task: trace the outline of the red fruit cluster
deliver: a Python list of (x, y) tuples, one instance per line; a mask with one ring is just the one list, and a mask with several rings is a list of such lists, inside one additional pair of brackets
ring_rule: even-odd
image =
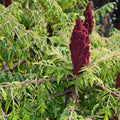
[(5, 6), (6, 7), (8, 7), (12, 2), (12, 0), (4, 0)]
[(92, 32), (94, 21), (93, 20), (93, 16), (90, 5), (88, 4), (85, 11), (84, 12), (85, 20), (84, 25), (86, 29), (87, 29), (89, 34), (93, 33)]
[(76, 20), (76, 24), (74, 29), (72, 33), (70, 46), (71, 56), (72, 61), (73, 65), (73, 70), (75, 75), (79, 75), (82, 73), (80, 72), (79, 72), (83, 66), (88, 66), (89, 64), (90, 51), (89, 50), (89, 43), (90, 41), (88, 31), (84, 26), (82, 22), (78, 17)]
[(117, 27), (118, 30), (120, 30), (120, 22)]
[(118, 89), (116, 88), (120, 88), (120, 74), (119, 72), (116, 80), (116, 84), (115, 88)]

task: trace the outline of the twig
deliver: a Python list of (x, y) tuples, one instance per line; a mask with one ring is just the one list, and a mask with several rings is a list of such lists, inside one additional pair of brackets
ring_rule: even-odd
[(13, 69), (17, 68), (18, 65), (21, 65), (25, 63), (27, 61), (23, 60), (18, 63), (15, 63), (15, 65), (13, 65), (13, 68), (10, 68), (8, 64), (8, 62), (7, 62), (1, 71), (2, 72), (4, 73), (12, 70)]
[(3, 117), (5, 114), (5, 113), (1, 108), (2, 118), (5, 120), (5, 118)]
[(12, 114), (5, 115), (5, 111), (4, 113), (3, 109), (1, 109), (2, 116), (1, 114), (0, 117), (1, 117), (5, 120), (5, 117), (8, 117)]
[[(6, 85), (0, 85), (0, 87), (9, 87), (13, 85), (24, 85), (25, 86), (29, 84), (35, 83), (39, 83), (47, 81), (57, 81), (57, 78), (53, 79), (45, 79), (44, 81), (44, 79), (31, 81), (26, 82), (28, 81), (24, 82), (14, 83), (15, 84), (11, 83)], [(74, 80), (74, 78), (73, 77), (69, 77), (67, 78), (63, 78), (60, 80)]]
[(90, 118), (85, 119), (83, 120), (88, 120), (93, 119), (97, 116), (101, 114), (102, 113), (99, 113), (95, 115)]
[(110, 49), (109, 47), (110, 50), (114, 48), (120, 41), (120, 40), (114, 44)]
[(8, 117), (12, 114), (7, 114), (9, 115), (1, 115), (0, 117), (4, 118), (7, 117)]
[(72, 115), (74, 111), (74, 108), (72, 106), (70, 116), (69, 115), (69, 120), (72, 120)]
[[(6, 85), (0, 85), (0, 87), (9, 87), (13, 85), (25, 85), (23, 86), (34, 83), (39, 83), (47, 81), (57, 81), (57, 78), (53, 78), (55, 79), (44, 79), (46, 80), (42, 79), (41, 80), (27, 81), (29, 82), (25, 81), (27, 82), (13, 83), (15, 84), (11, 83)], [(94, 85), (101, 87), (103, 89), (108, 91), (115, 96), (119, 97), (120, 99), (120, 95), (113, 91), (107, 88), (102, 85), (97, 83), (98, 82), (94, 82)], [(76, 78), (72, 77), (67, 77), (69, 78), (63, 78), (60, 80), (73, 80)]]
[(77, 94), (75, 88), (74, 90), (74, 103), (76, 103), (77, 99)]
[(105, 90), (109, 91), (110, 93), (120, 98), (120, 95), (113, 91), (107, 88), (102, 85), (97, 83), (98, 82), (94, 82), (94, 84), (104, 89)]
[(18, 24), (15, 22), (10, 18), (5, 15), (3, 15), (5, 18), (11, 21), (17, 26), (20, 26), (18, 27), (26, 33), (26, 34), (30, 34), (28, 35), (33, 39), (37, 39), (34, 37), (28, 32), (24, 29)]
[(101, 92), (102, 90), (91, 88), (86, 89), (88, 90), (97, 92)]
[(53, 96), (52, 96), (46, 100), (50, 100), (50, 98), (53, 98), (61, 96), (66, 94), (67, 93), (71, 92), (75, 89), (74, 88), (70, 88), (70, 89), (64, 91)]
[[(76, 103), (77, 99), (77, 94), (75, 88), (75, 86), (70, 86), (74, 88), (73, 95), (74, 95), (73, 98), (74, 103)], [(72, 116), (74, 111), (74, 107), (72, 107), (71, 110), (70, 117), (69, 115), (69, 120), (72, 120)]]

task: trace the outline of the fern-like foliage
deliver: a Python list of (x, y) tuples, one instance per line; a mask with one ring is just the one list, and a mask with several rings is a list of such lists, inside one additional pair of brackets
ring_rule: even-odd
[[(64, 3), (63, 0), (16, 0), (8, 7), (6, 8), (0, 4), (0, 74), (0, 119), (17, 120), (21, 119), (26, 120), (34, 120), (39, 119), (48, 120), (53, 119), (62, 120), (71, 118), (77, 120), (88, 119), (94, 116), (97, 119), (101, 118), (106, 120), (110, 118), (112, 119), (114, 114), (118, 116), (120, 115), (120, 108), (119, 110), (120, 103), (118, 97), (117, 97), (110, 93), (111, 90), (115, 92), (118, 91), (115, 88), (115, 81), (118, 71), (120, 71), (120, 47), (117, 43), (119, 40), (119, 31), (113, 32), (111, 37), (107, 38), (101, 37), (96, 31), (96, 27), (94, 27), (94, 31), (90, 36), (91, 41), (90, 46), (91, 55), (90, 62), (89, 66), (82, 68), (83, 74), (79, 76), (74, 76), (69, 47), (70, 39), (73, 28), (75, 23), (75, 19), (78, 17), (84, 18), (82, 12), (89, 1), (81, 0), (82, 1), (75, 0), (71, 1), (67, 0)], [(75, 104), (72, 98), (72, 94), (66, 109), (64, 104), (66, 100), (64, 91), (65, 91), (72, 85), (76, 86), (75, 90), (77, 94), (77, 104)], [(103, 85), (103, 87), (98, 86), (98, 84)], [(119, 94), (119, 91), (116, 93)], [(93, 84), (96, 82), (97, 84)]]

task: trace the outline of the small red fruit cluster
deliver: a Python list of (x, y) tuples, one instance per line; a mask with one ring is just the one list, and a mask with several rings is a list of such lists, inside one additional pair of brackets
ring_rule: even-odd
[(118, 89), (116, 88), (120, 88), (120, 74), (119, 72), (116, 80), (116, 84), (115, 88)]
[(8, 7), (12, 2), (12, 0), (4, 0), (5, 6), (6, 7)]
[(78, 17), (76, 20), (76, 24), (74, 29), (72, 33), (70, 46), (71, 56), (72, 61), (73, 65), (73, 71), (75, 75), (79, 75), (83, 72), (79, 72), (83, 66), (88, 66), (89, 64), (89, 59), (90, 55), (89, 46), (90, 41), (88, 31), (84, 26), (82, 22)]
[(93, 20), (93, 16), (90, 5), (88, 4), (85, 11), (84, 12), (85, 20), (84, 25), (86, 28), (87, 30), (88, 28), (88, 33), (91, 34), (92, 32), (94, 21)]

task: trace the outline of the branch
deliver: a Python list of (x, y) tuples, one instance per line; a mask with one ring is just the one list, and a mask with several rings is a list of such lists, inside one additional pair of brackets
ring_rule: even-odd
[(97, 83), (98, 82), (94, 82), (95, 85), (100, 87), (103, 88), (103, 89), (108, 91), (115, 96), (119, 97), (120, 99), (120, 95), (113, 91), (107, 88), (102, 85)]
[(67, 93), (71, 92), (75, 89), (74, 88), (70, 88), (70, 89), (64, 91), (53, 96), (52, 96), (46, 100), (50, 100), (50, 98), (53, 98), (61, 96), (66, 94)]
[(7, 117), (8, 117), (12, 114), (7, 114), (9, 115), (1, 115), (0, 117), (4, 118)]
[(74, 92), (73, 90), (74, 95), (73, 98), (75, 104), (77, 100), (77, 95), (75, 85), (74, 87)]
[[(31, 81), (26, 82), (28, 81), (24, 82), (14, 83), (12, 83), (5, 85), (0, 85), (0, 87), (9, 87), (13, 85), (24, 85), (25, 86), (29, 84), (37, 83), (41, 83), (47, 81), (57, 81), (57, 78), (53, 78), (55, 79), (45, 79), (44, 81), (44, 79)], [(102, 85), (97, 83), (98, 82), (94, 82), (94, 85), (101, 87), (103, 89), (108, 91), (115, 96), (119, 97), (120, 99), (120, 95), (113, 91), (107, 88)], [(60, 80), (71, 80), (69, 81), (76, 79), (73, 77), (66, 77), (68, 78), (63, 78)]]
[(0, 118), (1, 117), (5, 120), (5, 117), (8, 117), (12, 114), (5, 115), (5, 112), (1, 109), (2, 116), (1, 114)]
[(95, 115), (90, 118), (84, 119), (85, 120), (90, 120), (96, 118), (96, 116), (100, 115), (102, 113), (99, 113)]
[(72, 120), (72, 115), (74, 111), (74, 108), (72, 106), (70, 116), (69, 115), (69, 120)]
[(119, 39), (118, 42), (116, 42), (110, 49), (109, 47), (110, 50), (114, 48), (120, 41)]
[(89, 90), (96, 92), (102, 92), (102, 90), (91, 88), (86, 89)]
[[(41, 83), (47, 81), (57, 81), (57, 78), (53, 79), (45, 79), (44, 81), (44, 79), (31, 81), (26, 82), (28, 81), (16, 83), (12, 83), (5, 85), (0, 85), (0, 87), (9, 87), (13, 85), (24, 85), (25, 86), (29, 84), (36, 83)], [(69, 77), (67, 78), (63, 78), (60, 80), (74, 80), (74, 78), (73, 77)]]
[(6, 63), (1, 71), (2, 72), (4, 73), (12, 70), (18, 67), (18, 65), (21, 65), (25, 63), (27, 61), (23, 60), (21, 61), (17, 63), (16, 62), (14, 66), (13, 64), (13, 68), (10, 68), (7, 61), (7, 63)]
[(30, 37), (35, 40), (36, 38), (32, 36), (29, 32), (24, 29), (18, 24), (15, 22), (10, 18), (5, 15), (3, 15), (6, 19), (12, 21), (16, 26), (20, 26), (18, 27), (25, 32), (27, 35), (28, 33)]
[[(75, 86), (70, 86), (74, 88), (73, 94), (73, 98), (75, 104), (77, 100), (77, 94), (75, 88)], [(71, 110), (70, 117), (69, 115), (69, 120), (72, 120), (72, 116), (74, 111), (74, 107), (72, 107)]]

